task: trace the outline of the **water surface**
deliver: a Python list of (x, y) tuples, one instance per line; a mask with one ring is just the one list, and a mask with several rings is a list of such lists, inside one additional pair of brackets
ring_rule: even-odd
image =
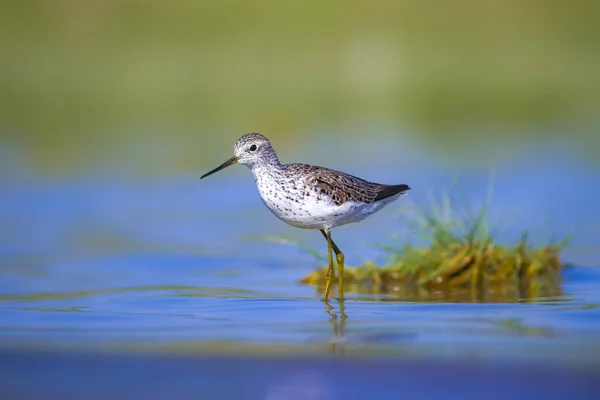
[[(473, 362), (496, 366), (524, 363), (551, 364), (559, 368), (599, 368), (600, 355), (600, 272), (596, 238), (599, 219), (595, 204), (600, 192), (597, 170), (573, 157), (554, 158), (552, 149), (536, 158), (495, 168), (492, 217), (500, 221), (499, 235), (506, 239), (529, 227), (532, 241), (559, 239), (572, 232), (577, 235), (563, 256), (566, 265), (561, 293), (554, 297), (523, 299), (507, 303), (469, 303), (398, 301), (394, 294), (380, 295), (348, 294), (343, 316), (336, 301), (328, 311), (315, 288), (297, 283), (301, 278), (325, 262), (301, 247), (263, 238), (287, 236), (324, 254), (325, 243), (317, 232), (294, 229), (275, 219), (261, 203), (249, 173), (245, 168), (230, 169), (201, 182), (195, 175), (131, 179), (103, 173), (72, 179), (43, 179), (28, 175), (4, 182), (0, 198), (0, 342), (3, 349), (42, 350), (62, 356), (73, 351), (86, 352), (186, 354), (277, 355), (321, 357), (331, 355), (391, 356), (398, 360), (424, 360), (428, 362)], [(405, 181), (415, 189), (407, 196), (362, 223), (335, 229), (333, 237), (346, 254), (347, 264), (356, 265), (370, 259), (384, 263), (388, 255), (376, 246), (418, 241), (405, 226), (414, 206), (440, 194), (458, 177), (463, 196), (472, 204), (482, 203), (488, 190), (491, 171), (442, 167), (416, 154), (403, 159), (383, 158), (364, 163), (340, 162), (331, 166), (384, 182)], [(11, 360), (10, 353), (4, 353), (3, 363)]]

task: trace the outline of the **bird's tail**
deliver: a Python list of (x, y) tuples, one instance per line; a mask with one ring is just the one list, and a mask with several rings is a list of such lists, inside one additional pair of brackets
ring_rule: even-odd
[(398, 185), (382, 185), (380, 190), (377, 195), (374, 201), (379, 201), (398, 194), (403, 195), (411, 188), (405, 184), (400, 184)]

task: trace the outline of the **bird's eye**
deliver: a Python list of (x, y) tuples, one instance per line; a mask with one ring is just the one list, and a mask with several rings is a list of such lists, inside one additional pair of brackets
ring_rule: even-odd
[(249, 150), (252, 151), (256, 151), (257, 147), (257, 146), (253, 144), (253, 145), (250, 146)]

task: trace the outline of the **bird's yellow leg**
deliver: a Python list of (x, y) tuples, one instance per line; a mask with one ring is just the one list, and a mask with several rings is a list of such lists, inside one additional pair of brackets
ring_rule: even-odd
[(344, 298), (344, 285), (343, 281), (344, 273), (344, 255), (338, 248), (336, 252), (336, 257), (338, 265), (338, 274), (339, 282), (338, 286), (339, 296), (339, 300), (340, 304), (343, 304)]
[(329, 267), (327, 278), (326, 293), (324, 300), (328, 300), (327, 299), (329, 292), (331, 280), (334, 276), (333, 264), (332, 257), (332, 250), (335, 252), (338, 265), (338, 282), (339, 301), (343, 304), (344, 296), (343, 276), (344, 262), (344, 255), (335, 243), (331, 238), (331, 230), (320, 230), (323, 235), (326, 239), (328, 243)]
[(331, 288), (332, 281), (334, 276), (334, 271), (332, 251), (332, 245), (330, 235), (330, 231), (321, 230), (321, 233), (326, 237), (328, 244), (328, 260), (329, 264), (327, 273), (326, 278), (326, 284), (324, 296), (323, 301), (327, 302)]

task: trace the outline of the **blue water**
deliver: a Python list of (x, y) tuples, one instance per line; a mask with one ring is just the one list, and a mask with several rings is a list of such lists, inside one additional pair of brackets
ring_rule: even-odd
[[(13, 362), (11, 351), (42, 351), (61, 360), (72, 352), (198, 354), (260, 355), (267, 358), (279, 353), (317, 357), (312, 365), (322, 365), (318, 357), (334, 355), (379, 357), (449, 363), (474, 362), (494, 366), (528, 363), (568, 368), (597, 368), (600, 364), (600, 240), (600, 213), (596, 206), (600, 193), (599, 168), (569, 152), (564, 146), (550, 144), (533, 154), (523, 151), (488, 166), (467, 166), (442, 160), (408, 143), (397, 143), (384, 141), (376, 158), (355, 156), (365, 144), (357, 143), (337, 150), (355, 157), (329, 160), (323, 147), (303, 158), (305, 149), (288, 149), (281, 159), (312, 162), (340, 169), (374, 181), (411, 184), (411, 193), (363, 222), (334, 230), (334, 238), (346, 255), (347, 265), (357, 265), (369, 259), (384, 263), (388, 255), (377, 246), (420, 242), (408, 227), (416, 207), (439, 199), (454, 185), (459, 210), (483, 204), (492, 186), (490, 217), (501, 240), (515, 240), (526, 229), (533, 243), (557, 240), (573, 233), (574, 238), (563, 254), (566, 267), (561, 295), (510, 303), (398, 302), (393, 295), (369, 296), (348, 292), (344, 319), (336, 302), (328, 313), (315, 288), (299, 284), (298, 280), (325, 262), (296, 244), (280, 240), (283, 236), (323, 253), (326, 245), (318, 232), (294, 229), (275, 219), (261, 203), (249, 172), (239, 165), (200, 182), (199, 175), (214, 166), (213, 160), (199, 160), (199, 174), (178, 174), (144, 178), (117, 174), (109, 169), (57, 177), (42, 177), (19, 167), (19, 157), (11, 161), (13, 174), (4, 176), (0, 194), (0, 345), (3, 350), (0, 365)], [(66, 374), (73, 372), (70, 362), (56, 365)], [(404, 148), (402, 157), (395, 156), (398, 145)], [(510, 368), (500, 367), (500, 373), (509, 376)], [(375, 369), (383, 373), (387, 367), (381, 364)], [(268, 368), (279, 369), (275, 360)]]

